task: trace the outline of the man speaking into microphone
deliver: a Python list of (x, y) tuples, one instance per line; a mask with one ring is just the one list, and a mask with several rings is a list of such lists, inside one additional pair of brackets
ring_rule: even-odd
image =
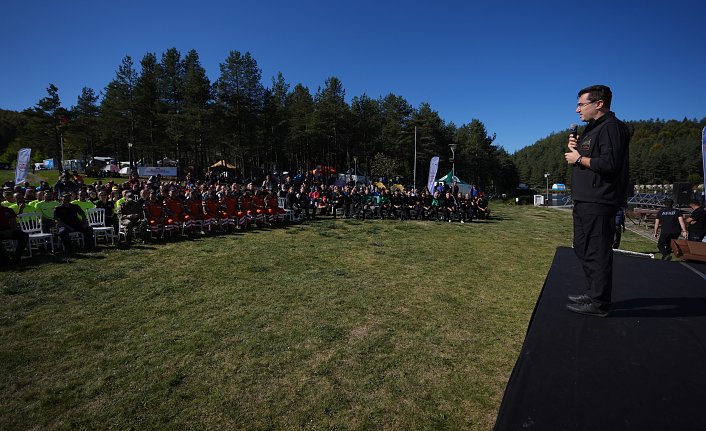
[(588, 283), (585, 292), (578, 292), (568, 297), (567, 309), (577, 313), (602, 317), (607, 316), (611, 304), (613, 254), (614, 216), (618, 208), (627, 206), (629, 179), (629, 148), (630, 132), (627, 126), (610, 110), (612, 93), (608, 86), (596, 85), (579, 90), (576, 111), (582, 121), (588, 123), (579, 137), (574, 124), (568, 142), (568, 152), (564, 154), (566, 162), (573, 166), (572, 173), (573, 226), (574, 230), (573, 245), (575, 253), (581, 263)]

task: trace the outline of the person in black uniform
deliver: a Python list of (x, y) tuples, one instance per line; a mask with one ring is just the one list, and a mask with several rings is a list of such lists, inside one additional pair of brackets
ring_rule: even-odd
[(627, 126), (610, 111), (612, 92), (608, 86), (596, 85), (579, 90), (576, 110), (581, 120), (588, 123), (580, 137), (573, 132), (568, 139), (568, 151), (565, 155), (565, 161), (573, 167), (572, 172), (573, 226), (573, 238), (574, 252), (581, 263), (587, 282), (586, 293), (569, 295), (567, 309), (577, 313), (603, 317), (607, 316), (611, 304), (614, 227), (614, 217), (618, 207), (626, 207), (629, 182), (629, 143), (631, 134)]
[[(679, 238), (680, 232), (686, 240), (687, 235), (685, 222), (680, 210), (673, 207), (673, 199), (666, 199), (664, 202), (664, 207), (658, 211), (655, 222), (654, 233), (655, 238), (658, 238), (658, 247), (662, 255), (662, 260), (670, 260), (672, 251), (671, 246), (671, 240)], [(661, 225), (661, 234), (657, 234)]]
[(701, 204), (698, 200), (691, 200), (690, 205), (692, 211), (685, 221), (688, 227), (688, 234), (689, 232), (688, 240), (693, 241), (702, 241), (706, 233), (706, 212)]

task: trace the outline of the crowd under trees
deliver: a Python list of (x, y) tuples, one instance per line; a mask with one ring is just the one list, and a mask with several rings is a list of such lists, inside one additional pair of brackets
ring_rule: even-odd
[[(455, 170), (458, 177), (492, 193), (512, 193), (520, 181), (533, 185), (544, 183), (544, 172), (551, 172), (552, 182), (569, 183), (570, 169), (563, 160), (568, 130), (552, 135), (511, 155), (503, 148), (494, 144), (495, 134), (491, 135), (479, 119), (460, 126), (444, 121), (427, 102), (414, 108), (403, 96), (391, 94), (374, 99), (363, 93), (347, 102), (343, 82), (331, 76), (314, 93), (305, 86), (288, 84), (281, 72), (264, 86), (260, 68), (251, 54), (231, 51), (221, 64), (218, 78), (211, 83), (195, 49), (183, 55), (174, 47), (161, 54), (146, 53), (137, 66), (129, 55), (123, 58), (113, 79), (101, 92), (85, 87), (72, 107), (64, 107), (57, 87), (50, 83), (46, 95), (33, 107), (20, 112), (0, 110), (0, 162), (14, 162), (19, 148), (31, 147), (33, 161), (51, 158), (60, 159), (62, 141), (65, 159), (89, 160), (94, 156), (107, 156), (123, 161), (128, 160), (128, 143), (132, 143), (133, 158), (151, 166), (165, 158), (178, 161), (182, 172), (187, 169), (203, 170), (216, 161), (224, 160), (237, 166), (245, 178), (269, 172), (302, 172), (329, 165), (339, 172), (348, 172), (356, 166), (361, 174), (392, 179), (398, 176), (411, 183), (414, 170), (415, 128), (417, 139), (417, 185), (425, 183), (430, 158), (440, 156), (440, 175), (452, 170), (450, 144), (456, 144)], [(680, 122), (653, 120), (628, 123), (635, 130), (631, 145), (631, 174), (636, 183), (684, 181), (702, 175), (699, 146), (701, 129), (706, 121), (684, 120)]]

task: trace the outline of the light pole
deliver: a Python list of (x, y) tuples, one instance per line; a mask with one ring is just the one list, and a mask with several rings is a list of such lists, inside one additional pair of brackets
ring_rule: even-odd
[(357, 178), (358, 174), (357, 169), (357, 163), (358, 157), (356, 156), (353, 157), (354, 162), (354, 166), (355, 184), (357, 185), (358, 180)]
[(452, 160), (451, 158), (452, 164), (452, 181), (454, 181), (455, 175), (455, 154), (456, 144), (450, 144), (449, 146), (452, 152)]
[(133, 173), (133, 164), (132, 151), (133, 143), (129, 142), (128, 142), (129, 160), (129, 165), (130, 171), (129, 175), (131, 176)]
[(546, 206), (550, 206), (549, 193), (548, 178), (549, 180), (550, 173), (545, 173), (544, 176), (546, 180), (546, 189), (547, 199)]

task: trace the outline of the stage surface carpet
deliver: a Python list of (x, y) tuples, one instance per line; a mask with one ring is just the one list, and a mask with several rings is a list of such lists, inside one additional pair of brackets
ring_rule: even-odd
[(613, 302), (610, 314), (604, 318), (580, 315), (566, 311), (567, 295), (584, 292), (586, 284), (582, 269), (571, 248), (558, 248), (529, 325), (523, 346), (506, 388), (495, 426), (495, 431), (540, 430), (596, 431), (639, 430), (706, 430), (706, 278), (706, 265), (663, 261), (615, 254)]

